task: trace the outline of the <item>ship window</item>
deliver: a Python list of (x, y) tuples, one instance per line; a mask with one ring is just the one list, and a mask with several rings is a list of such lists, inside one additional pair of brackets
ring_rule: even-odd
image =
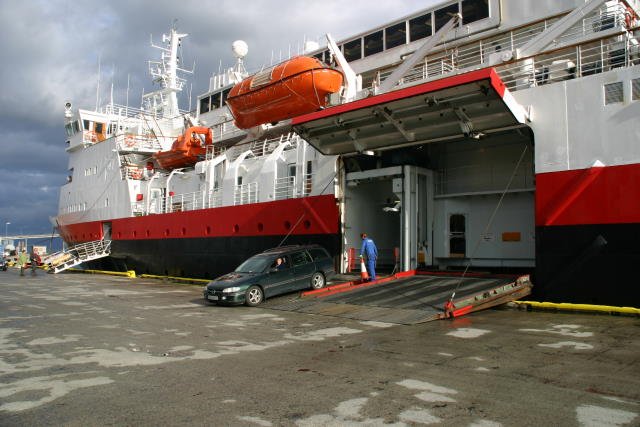
[[(221, 106), (221, 98), (222, 94), (220, 92), (212, 94), (211, 97), (211, 104), (210, 106), (211, 110), (222, 107)], [(226, 99), (226, 94), (225, 97)]]
[(200, 100), (200, 115), (209, 111), (209, 97), (205, 97)]
[(90, 121), (86, 120), (83, 120), (83, 126), (84, 130), (90, 130)]
[(385, 29), (385, 48), (388, 49), (402, 45), (406, 43), (406, 22), (402, 22), (386, 28)]
[(115, 123), (111, 123), (109, 126), (109, 134), (115, 134), (117, 130), (117, 124)]
[(324, 63), (328, 64), (326, 65), (331, 65), (331, 54), (329, 50), (325, 50), (324, 53)]
[(467, 24), (489, 17), (489, 9), (488, 0), (462, 0), (462, 14), (463, 18), (462, 23), (466, 25)]
[(79, 121), (74, 121), (73, 124), (74, 133), (78, 133), (80, 130), (80, 125)]
[(232, 88), (229, 88), (222, 91), (221, 96), (221, 104), (219, 105), (223, 106), (226, 104), (226, 100), (231, 89)]
[(242, 176), (238, 176), (237, 179), (237, 184), (238, 186), (242, 185), (243, 178)]
[(623, 102), (623, 86), (622, 82), (614, 82), (616, 83), (604, 84), (604, 93), (605, 105)]
[(69, 123), (65, 125), (65, 130), (68, 137), (69, 135), (69, 137), (73, 135), (73, 130), (72, 125), (73, 124)]
[(103, 123), (97, 123), (97, 121), (94, 125), (96, 133), (101, 134), (103, 133)]
[(409, 21), (409, 28), (410, 40), (411, 42), (420, 39), (431, 36), (432, 34), (432, 28), (431, 13), (414, 18)]
[(636, 78), (631, 80), (631, 89), (632, 94), (631, 98), (633, 101), (640, 100), (640, 78)]
[(323, 58), (324, 52), (323, 53), (322, 51), (312, 56), (314, 57), (322, 62), (324, 62), (324, 56)]
[(459, 8), (457, 3), (456, 3), (449, 6), (439, 9), (434, 12), (435, 22), (435, 31), (437, 31), (441, 28), (451, 19), (453, 15), (459, 12)]
[(359, 37), (358, 39), (348, 42), (344, 44), (344, 51), (343, 53), (345, 58), (348, 62), (357, 60), (361, 59), (362, 55), (361, 50), (362, 41)]
[(383, 51), (383, 31), (381, 30), (374, 33), (364, 36), (364, 57), (369, 56)]

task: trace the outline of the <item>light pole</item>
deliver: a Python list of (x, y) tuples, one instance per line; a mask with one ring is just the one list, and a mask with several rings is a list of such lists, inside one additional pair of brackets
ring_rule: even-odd
[(8, 236), (8, 225), (12, 224), (10, 222), (6, 222), (5, 225), (5, 240)]

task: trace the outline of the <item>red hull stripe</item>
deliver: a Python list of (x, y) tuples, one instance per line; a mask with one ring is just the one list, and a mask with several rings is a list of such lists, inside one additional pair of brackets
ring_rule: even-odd
[(333, 195), (324, 195), (278, 201), (173, 213), (90, 222), (60, 226), (60, 232), (65, 241), (77, 243), (101, 239), (103, 235), (103, 223), (111, 222), (111, 240), (135, 240), (171, 238), (237, 237), (282, 235), (290, 232), (294, 235), (317, 234), (337, 234), (339, 229), (339, 213), (337, 204)]
[(292, 119), (292, 125), (297, 125), (323, 118), (347, 112), (390, 102), (397, 100), (452, 87), (487, 79), (492, 87), (500, 97), (504, 96), (506, 87), (492, 67), (479, 70), (446, 78), (445, 78), (406, 88), (336, 106), (320, 111), (299, 116)]
[(605, 167), (594, 167), (586, 169), (536, 174), (536, 226), (590, 225), (597, 224), (627, 224), (640, 222), (640, 164)]

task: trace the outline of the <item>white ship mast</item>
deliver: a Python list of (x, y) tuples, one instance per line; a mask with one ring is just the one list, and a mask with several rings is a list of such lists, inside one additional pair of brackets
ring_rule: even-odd
[(192, 73), (192, 71), (179, 68), (178, 48), (182, 39), (189, 34), (179, 34), (173, 26), (169, 35), (163, 34), (162, 41), (169, 44), (165, 47), (155, 45), (151, 42), (152, 47), (156, 48), (162, 51), (160, 61), (149, 61), (149, 71), (155, 82), (160, 83), (162, 89), (143, 95), (143, 108), (148, 111), (159, 117), (166, 118), (175, 118), (180, 114), (178, 106), (177, 92), (181, 91), (186, 80), (178, 76), (178, 71)]

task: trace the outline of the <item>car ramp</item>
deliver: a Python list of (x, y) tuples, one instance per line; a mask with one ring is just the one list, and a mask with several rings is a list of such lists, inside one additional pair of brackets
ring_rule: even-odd
[(532, 286), (528, 276), (477, 274), (469, 274), (442, 272), (424, 272), (412, 270), (368, 283), (349, 282), (331, 286), (315, 291), (304, 292), (300, 298), (283, 304), (269, 305), (271, 309), (301, 312), (313, 314), (342, 317), (367, 321), (375, 321), (410, 325), (435, 320), (461, 316), (468, 313), (492, 307), (521, 298), (530, 294)]

